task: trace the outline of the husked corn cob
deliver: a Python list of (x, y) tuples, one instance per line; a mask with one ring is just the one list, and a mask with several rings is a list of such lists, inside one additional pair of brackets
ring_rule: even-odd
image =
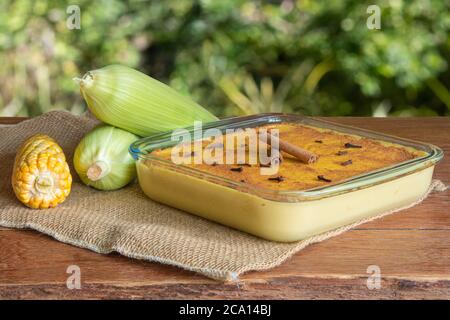
[(31, 208), (40, 209), (55, 207), (60, 203), (64, 201), (69, 194), (71, 189), (72, 177), (64, 154), (60, 146), (51, 137), (41, 134), (37, 134), (25, 141), (18, 151), (15, 159), (12, 177), (12, 187), (17, 197), (22, 203)]

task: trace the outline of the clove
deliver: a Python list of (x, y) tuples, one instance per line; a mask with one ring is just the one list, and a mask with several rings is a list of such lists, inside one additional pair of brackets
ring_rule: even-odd
[(278, 176), (276, 177), (268, 178), (268, 180), (280, 182), (284, 181), (286, 179), (282, 176)]
[(344, 146), (346, 148), (362, 148), (362, 146), (353, 144), (351, 143), (345, 143)]
[(339, 163), (343, 166), (346, 166), (352, 164), (352, 160), (350, 159), (346, 161)]
[(326, 182), (332, 182), (332, 180), (326, 178), (322, 175), (319, 175), (317, 176), (318, 180)]

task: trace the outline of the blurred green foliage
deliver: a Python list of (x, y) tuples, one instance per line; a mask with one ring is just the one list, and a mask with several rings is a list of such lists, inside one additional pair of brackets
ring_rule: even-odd
[[(368, 5), (372, 2), (331, 0), (326, 1), (298, 0), (269, 1), (217, 0), (122, 1), (116, 0), (36, 1), (22, 0), (1, 0), (0, 5), (0, 115), (35, 115), (54, 109), (65, 109), (79, 114), (86, 108), (72, 78), (92, 69), (113, 63), (121, 63), (137, 68), (187, 94), (219, 116), (268, 112), (292, 112), (310, 115), (391, 115), (450, 115), (449, 71), (450, 25), (449, 2), (440, 0), (376, 1), (381, 9), (381, 30), (369, 30), (366, 25)], [(71, 30), (66, 26), (67, 6), (77, 4), (81, 10), (81, 30)]]

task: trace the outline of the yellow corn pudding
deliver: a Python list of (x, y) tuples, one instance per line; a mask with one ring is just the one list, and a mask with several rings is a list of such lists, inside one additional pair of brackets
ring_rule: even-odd
[[(286, 242), (304, 239), (411, 204), (422, 197), (430, 186), (435, 163), (442, 158), (442, 150), (434, 146), (329, 123), (325, 121), (291, 115), (269, 114), (219, 121), (208, 126), (218, 129), (217, 135), (193, 142), (185, 141), (174, 146), (172, 132), (160, 137), (152, 137), (136, 142), (130, 149), (136, 159), (139, 184), (146, 195), (156, 201), (222, 224), (269, 240)], [(267, 152), (270, 158), (258, 152), (254, 157), (254, 141), (246, 134), (253, 129), (257, 132), (268, 131), (276, 135), (278, 129), (281, 154), (272, 153), (277, 146), (257, 136), (257, 149)], [(316, 161), (308, 164), (300, 153), (293, 152), (289, 146), (308, 152)], [(276, 157), (281, 163), (270, 166), (265, 160)], [(268, 175), (261, 170), (274, 168), (278, 169)], [(242, 130), (227, 132), (229, 128)], [(211, 152), (210, 148), (223, 152)]]
[[(307, 164), (288, 154), (282, 152), (282, 160), (277, 173), (273, 175), (262, 175), (260, 170), (261, 164), (256, 163), (250, 164), (248, 155), (244, 158), (248, 161), (239, 164), (235, 161), (227, 164), (225, 157), (227, 148), (227, 139), (223, 137), (223, 161), (219, 162), (195, 163), (195, 157), (199, 157), (198, 152), (194, 151), (186, 155), (186, 165), (205, 172), (236, 181), (268, 189), (281, 190), (305, 190), (330, 184), (334, 184), (358, 175), (397, 164), (426, 154), (425, 152), (393, 144), (353, 135), (342, 134), (335, 131), (292, 123), (286, 123), (277, 125), (268, 125), (255, 128), (256, 130), (263, 129), (269, 130), (278, 129), (280, 139), (309, 151), (317, 155), (318, 159), (315, 163)], [(152, 155), (167, 160), (171, 160), (172, 148), (153, 151)], [(234, 141), (231, 147), (237, 152), (238, 141), (245, 141), (247, 153), (249, 140), (238, 139), (238, 135), (246, 135), (242, 132), (234, 134)], [(202, 152), (214, 143), (205, 139), (202, 143)], [(191, 151), (195, 148), (192, 143)]]

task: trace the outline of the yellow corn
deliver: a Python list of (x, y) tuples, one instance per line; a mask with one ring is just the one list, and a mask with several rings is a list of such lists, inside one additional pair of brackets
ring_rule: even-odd
[(12, 187), (17, 197), (22, 203), (31, 208), (40, 209), (55, 207), (60, 203), (64, 201), (69, 194), (71, 189), (72, 177), (64, 154), (60, 146), (51, 138), (45, 135), (37, 134), (25, 141), (18, 151), (15, 159), (12, 177)]

